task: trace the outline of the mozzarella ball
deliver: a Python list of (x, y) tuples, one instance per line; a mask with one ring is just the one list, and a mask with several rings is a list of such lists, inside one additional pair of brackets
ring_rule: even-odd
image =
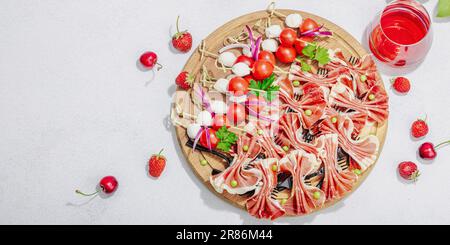
[(211, 102), (211, 108), (214, 113), (222, 115), (222, 114), (226, 114), (228, 108), (225, 102), (218, 100), (216, 100)]
[(215, 83), (213, 87), (218, 91), (222, 93), (226, 93), (228, 90), (229, 80), (224, 78), (219, 78), (221, 79), (218, 79)]
[(302, 16), (299, 14), (291, 14), (286, 17), (285, 22), (288, 27), (295, 28), (299, 28), (302, 22)]
[(196, 136), (201, 128), (201, 126), (200, 125), (196, 123), (191, 123), (193, 124), (189, 124), (187, 128), (187, 134), (190, 139), (195, 139)]
[(227, 67), (232, 67), (234, 64), (237, 58), (232, 52), (224, 52), (220, 54), (218, 58), (218, 62)]
[(232, 70), (232, 71), (235, 75), (243, 77), (250, 74), (251, 70), (249, 66), (246, 63), (240, 62), (233, 65)]
[(278, 25), (271, 25), (265, 29), (265, 33), (266, 37), (271, 38), (277, 38), (281, 35), (280, 34), (282, 31), (281, 27)]
[(210, 112), (206, 111), (202, 111), (197, 115), (196, 122), (196, 123), (202, 126), (211, 126), (212, 124), (212, 117)]
[(278, 42), (276, 40), (272, 39), (267, 39), (263, 41), (261, 45), (263, 50), (271, 52), (276, 52), (278, 48)]

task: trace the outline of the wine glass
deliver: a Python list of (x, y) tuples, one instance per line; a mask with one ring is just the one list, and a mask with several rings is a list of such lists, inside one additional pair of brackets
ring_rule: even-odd
[(383, 11), (378, 15), (372, 23), (367, 33), (370, 50), (377, 59), (386, 64), (393, 67), (409, 67), (420, 63), (425, 57), (431, 47), (433, 36), (431, 26), (431, 21), (430, 16), (426, 9), (418, 2), (414, 0), (396, 0), (387, 5)]

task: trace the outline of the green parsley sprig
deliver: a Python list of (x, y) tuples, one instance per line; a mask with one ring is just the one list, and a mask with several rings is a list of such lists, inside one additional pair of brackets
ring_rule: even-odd
[(269, 101), (271, 101), (275, 98), (274, 96), (274, 92), (279, 91), (279, 86), (273, 84), (275, 80), (275, 76), (273, 73), (271, 76), (267, 78), (260, 82), (254, 81), (256, 80), (251, 80), (250, 83), (249, 88), (254, 89), (250, 91), (252, 93), (259, 97), (261, 92), (263, 94), (264, 98), (265, 98)]
[(238, 138), (237, 135), (232, 132), (230, 132), (224, 125), (223, 127), (219, 129), (216, 133), (216, 135), (219, 140), (217, 147), (217, 149), (221, 150), (225, 152), (229, 152), (231, 148), (231, 146), (235, 144)]
[(329, 63), (330, 61), (329, 52), (328, 54), (328, 49), (320, 46), (315, 43), (309, 43), (302, 51), (303, 55), (312, 60), (313, 60), (317, 61), (320, 65), (324, 65)]

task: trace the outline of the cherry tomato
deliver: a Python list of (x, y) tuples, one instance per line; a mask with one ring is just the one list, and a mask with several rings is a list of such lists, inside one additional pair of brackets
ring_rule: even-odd
[(266, 51), (261, 51), (258, 55), (258, 60), (266, 60), (270, 62), (274, 65), (276, 64), (276, 60), (274, 54), (272, 52)]
[(304, 19), (300, 27), (301, 34), (302, 33), (315, 29), (319, 27), (319, 25), (313, 20), (309, 18), (305, 18), (307, 19)]
[(216, 114), (213, 119), (212, 127), (214, 130), (218, 130), (224, 126), (228, 128), (230, 127), (228, 119), (226, 115), (222, 115)]
[(231, 79), (228, 86), (228, 90), (236, 96), (241, 96), (247, 94), (249, 85), (249, 82), (245, 79), (241, 77), (237, 76)]
[(256, 61), (252, 70), (252, 74), (255, 79), (258, 80), (262, 80), (272, 75), (274, 69), (274, 65), (269, 61), (265, 60), (260, 60)]
[(250, 68), (254, 66), (253, 65), (255, 61), (250, 57), (243, 55), (241, 55), (236, 59), (235, 64), (238, 63), (242, 62), (243, 63), (247, 64)]
[(244, 121), (246, 116), (246, 113), (245, 108), (243, 105), (236, 103), (232, 103), (229, 107), (227, 113), (227, 117), (229, 121), (236, 125)]
[(296, 58), (296, 50), (293, 48), (291, 47), (279, 46), (276, 52), (276, 56), (279, 61), (283, 63), (292, 63)]
[(302, 52), (304, 48), (309, 44), (307, 43), (312, 43), (314, 41), (314, 37), (309, 37), (305, 36), (303, 37), (297, 38), (295, 42), (294, 41), (294, 46), (298, 54), (300, 55), (304, 54)]
[(279, 40), (280, 38), (281, 45), (288, 47), (292, 47), (294, 43), (297, 38), (297, 32), (294, 30), (290, 28), (285, 28), (280, 34)]
[[(205, 129), (208, 130), (209, 134), (209, 138), (210, 144), (212, 149), (216, 148), (219, 141), (219, 140), (216, 135), (216, 130), (208, 128), (209, 129)], [(199, 141), (202, 146), (207, 147), (208, 147), (207, 139), (207, 135), (205, 131), (203, 131)]]
[(254, 94), (250, 94), (248, 97), (249, 106), (248, 104), (249, 109), (257, 113), (259, 113), (263, 110), (266, 105), (266, 101), (264, 97), (263, 96), (259, 96), (259, 97)]
[(243, 78), (248, 81), (250, 83), (251, 80), (258, 80), (256, 79), (255, 79), (253, 75), (251, 74), (248, 75)]

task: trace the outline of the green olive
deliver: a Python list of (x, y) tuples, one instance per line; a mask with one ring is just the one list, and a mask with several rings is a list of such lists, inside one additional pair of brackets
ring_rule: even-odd
[(300, 82), (296, 80), (292, 82), (293, 86), (296, 87), (300, 86)]
[(286, 200), (288, 199), (284, 198), (280, 200), (280, 204), (283, 205), (288, 201)]
[(259, 129), (257, 132), (258, 135), (262, 135), (264, 133), (262, 129)]
[(331, 120), (332, 123), (336, 123), (337, 121), (337, 117), (332, 117)]
[(286, 145), (282, 147), (283, 150), (287, 152), (289, 150), (289, 146), (286, 146)]
[(312, 115), (312, 111), (308, 109), (306, 110), (305, 111), (305, 115), (307, 116), (311, 116)]
[(367, 76), (365, 75), (361, 75), (360, 78), (361, 81), (363, 82), (367, 81)]
[(238, 184), (236, 180), (232, 180), (231, 183), (230, 183), (232, 187), (236, 187)]
[(317, 191), (313, 193), (313, 198), (317, 200), (321, 197), (321, 193), (318, 191)]
[(375, 95), (374, 94), (370, 94), (368, 98), (369, 98), (369, 100), (373, 101), (375, 99)]
[(208, 162), (206, 162), (208, 161), (204, 159), (200, 161), (200, 163), (202, 166), (206, 166)]
[(243, 147), (243, 151), (246, 152), (249, 150), (249, 146), (248, 145), (244, 145)]
[(272, 171), (277, 171), (278, 170), (278, 166), (275, 164), (273, 164), (272, 167)]
[(362, 171), (361, 173), (361, 170), (357, 169), (354, 169), (353, 172), (354, 173), (357, 175), (361, 175)]

